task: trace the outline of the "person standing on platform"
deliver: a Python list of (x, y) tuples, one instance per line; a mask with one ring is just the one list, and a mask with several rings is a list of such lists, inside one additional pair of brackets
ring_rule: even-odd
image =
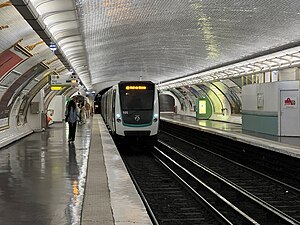
[(86, 117), (89, 118), (90, 116), (90, 105), (87, 101), (85, 105), (86, 113)]
[(81, 103), (80, 110), (80, 124), (85, 124), (86, 122), (86, 109), (83, 103)]
[(69, 126), (69, 135), (68, 142), (73, 143), (75, 139), (76, 127), (79, 116), (79, 111), (74, 100), (70, 100), (67, 106), (65, 114), (66, 118), (66, 122), (68, 122)]

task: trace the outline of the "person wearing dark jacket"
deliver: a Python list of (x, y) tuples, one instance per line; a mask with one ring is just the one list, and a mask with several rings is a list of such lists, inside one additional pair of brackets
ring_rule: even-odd
[(74, 100), (70, 100), (66, 108), (65, 117), (66, 115), (66, 122), (68, 122), (69, 126), (69, 135), (68, 142), (73, 143), (75, 139), (76, 127), (79, 116), (79, 111)]

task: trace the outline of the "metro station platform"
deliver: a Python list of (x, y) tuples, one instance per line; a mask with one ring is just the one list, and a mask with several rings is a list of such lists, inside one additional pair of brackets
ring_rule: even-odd
[(161, 113), (160, 119), (163, 120), (180, 125), (190, 127), (196, 129), (225, 137), (249, 144), (267, 149), (289, 155), (295, 157), (300, 158), (300, 137), (281, 137), (247, 131), (242, 129), (242, 125), (238, 124), (207, 120), (199, 120), (194, 117), (181, 115), (173, 113)]
[(0, 149), (0, 224), (13, 225), (99, 225), (127, 225), (131, 224), (144, 225), (152, 224), (141, 200), (130, 178), (118, 152), (100, 116), (96, 115), (84, 125), (78, 125), (74, 144), (68, 144), (67, 139), (68, 126), (63, 123), (56, 123), (52, 125), (44, 132), (32, 134), (5, 147)]

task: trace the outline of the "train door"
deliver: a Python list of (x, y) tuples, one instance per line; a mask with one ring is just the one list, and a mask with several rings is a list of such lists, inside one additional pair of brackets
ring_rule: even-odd
[(115, 111), (116, 95), (116, 89), (113, 89), (112, 100), (112, 127), (113, 125), (112, 130), (113, 134), (114, 133), (116, 132), (115, 117)]

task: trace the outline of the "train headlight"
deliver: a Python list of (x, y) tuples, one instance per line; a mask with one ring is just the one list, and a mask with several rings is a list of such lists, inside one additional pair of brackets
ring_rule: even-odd
[(154, 114), (154, 116), (153, 121), (156, 122), (158, 121), (158, 114)]
[(117, 119), (115, 120), (120, 123), (122, 120), (121, 119), (121, 115), (120, 114), (116, 114)]

